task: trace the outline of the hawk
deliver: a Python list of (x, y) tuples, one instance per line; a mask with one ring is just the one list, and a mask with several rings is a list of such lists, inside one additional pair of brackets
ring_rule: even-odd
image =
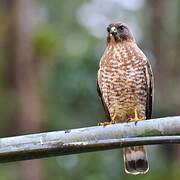
[[(152, 107), (153, 85), (153, 76), (150, 64), (147, 58), (137, 45), (133, 36), (130, 30), (125, 24), (121, 23), (112, 23), (107, 28), (108, 35), (107, 36), (107, 46), (103, 55), (100, 61), (98, 73), (97, 78), (97, 87), (98, 93), (100, 97), (109, 122), (107, 123), (119, 123), (149, 119), (151, 118)], [(135, 147), (128, 147), (123, 149), (123, 155), (125, 171), (127, 173), (135, 175), (140, 174), (144, 174), (148, 171), (149, 167), (145, 148), (142, 146), (137, 146)], [(107, 124), (105, 121), (103, 124)]]

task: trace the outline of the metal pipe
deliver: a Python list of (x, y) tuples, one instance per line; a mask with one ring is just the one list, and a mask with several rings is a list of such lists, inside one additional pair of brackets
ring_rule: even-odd
[(47, 157), (52, 156), (72, 154), (79, 153), (102, 150), (138, 145), (159, 144), (176, 143), (180, 143), (180, 123), (180, 115), (175, 117), (169, 117), (153, 119), (144, 121), (140, 121), (136, 123), (132, 122), (128, 123), (115, 124), (104, 126), (98, 126), (83, 128), (60, 131), (50, 132), (35, 134), (3, 138), (0, 139), (0, 163), (39, 158)]

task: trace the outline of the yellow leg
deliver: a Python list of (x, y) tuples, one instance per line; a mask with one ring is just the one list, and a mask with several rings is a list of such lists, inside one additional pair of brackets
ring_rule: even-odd
[(135, 113), (134, 119), (136, 120), (140, 120), (142, 119), (138, 117), (137, 109), (135, 108), (134, 114)]
[(131, 122), (135, 122), (140, 121), (145, 119), (142, 117), (140, 118), (138, 115), (137, 108), (135, 108), (134, 113), (134, 118), (132, 118), (128, 121)]

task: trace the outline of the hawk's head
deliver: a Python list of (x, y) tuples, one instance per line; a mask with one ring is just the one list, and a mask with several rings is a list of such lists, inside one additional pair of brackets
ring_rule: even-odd
[(107, 37), (107, 41), (109, 42), (113, 41), (111, 42), (119, 42), (130, 41), (134, 41), (133, 35), (132, 34), (129, 29), (125, 24), (121, 23), (114, 23), (110, 24), (107, 28), (108, 35)]

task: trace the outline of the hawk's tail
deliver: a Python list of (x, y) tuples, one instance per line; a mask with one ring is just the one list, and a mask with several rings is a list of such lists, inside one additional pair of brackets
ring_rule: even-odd
[(142, 174), (146, 174), (144, 173), (148, 172), (149, 168), (147, 157), (146, 151), (144, 147), (145, 146), (136, 146), (132, 147), (128, 147), (123, 149), (124, 166), (125, 170), (126, 173), (134, 175)]

